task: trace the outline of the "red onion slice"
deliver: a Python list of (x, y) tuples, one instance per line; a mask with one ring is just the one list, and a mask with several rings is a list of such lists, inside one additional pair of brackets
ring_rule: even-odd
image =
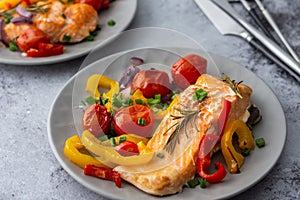
[(131, 57), (130, 60), (131, 64), (135, 66), (142, 65), (144, 62), (144, 60), (138, 57)]
[(26, 18), (32, 18), (33, 14), (32, 13), (27, 11), (23, 6), (19, 5), (16, 7), (16, 12), (20, 15)]
[(33, 23), (32, 19), (24, 17), (16, 17), (12, 19), (11, 18), (11, 22), (15, 24), (18, 23), (25, 23), (32, 24)]
[(5, 27), (5, 23), (4, 19), (0, 19), (0, 42), (2, 42), (5, 46), (9, 46), (9, 42), (4, 28)]

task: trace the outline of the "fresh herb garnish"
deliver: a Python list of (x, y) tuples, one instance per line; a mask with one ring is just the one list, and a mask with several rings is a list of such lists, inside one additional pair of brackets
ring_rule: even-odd
[(225, 75), (223, 79), (224, 82), (227, 83), (230, 88), (235, 92), (238, 97), (242, 99), (243, 98), (239, 90), (238, 86), (241, 82), (242, 84), (242, 81), (238, 82), (235, 82), (235, 80), (231, 80), (229, 76)]
[(206, 97), (208, 93), (202, 89), (201, 88), (199, 89), (194, 93), (193, 98), (195, 100), (201, 101)]
[(64, 43), (65, 42), (69, 42), (71, 40), (71, 36), (67, 35), (64, 35), (63, 38)]
[[(192, 119), (193, 119), (193, 123), (195, 126), (194, 120), (195, 122), (196, 117), (200, 111), (201, 110), (184, 110), (177, 108), (173, 108), (178, 111), (179, 111), (180, 115), (176, 116), (174, 115), (170, 115), (172, 119), (178, 121), (172, 125), (168, 128), (164, 134), (165, 134), (171, 130), (171, 129), (175, 128), (172, 132), (164, 148), (167, 152), (172, 153), (174, 150), (177, 143), (179, 144), (180, 143), (179, 139), (179, 135), (180, 131), (184, 128), (184, 132), (186, 135), (187, 138), (188, 136), (187, 132), (188, 133), (186, 129), (187, 125), (190, 121)], [(194, 127), (198, 130), (197, 126)]]
[(11, 42), (9, 44), (9, 50), (12, 51), (17, 51), (18, 48), (17, 47), (15, 43)]
[(265, 142), (264, 138), (259, 138), (255, 140), (256, 145), (260, 148), (264, 147), (265, 146)]
[(144, 118), (138, 118), (138, 124), (144, 126), (146, 125), (146, 119)]
[(96, 104), (96, 103), (95, 99), (91, 96), (89, 96), (85, 98), (85, 101), (90, 105)]
[(5, 13), (4, 18), (6, 24), (10, 23), (10, 20), (13, 18), (11, 14), (6, 14)]
[(158, 154), (157, 152), (157, 157), (160, 158), (164, 158), (164, 154), (160, 152)]
[(117, 23), (115, 21), (111, 19), (112, 20), (110, 20), (106, 23), (110, 26), (113, 26)]
[(92, 35), (90, 35), (86, 37), (85, 40), (90, 41), (94, 41), (94, 36)]

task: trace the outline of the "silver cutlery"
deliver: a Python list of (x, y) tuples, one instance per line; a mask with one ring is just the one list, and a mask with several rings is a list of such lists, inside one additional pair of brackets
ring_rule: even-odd
[[(266, 36), (253, 27), (240, 17), (226, 0), (219, 1), (203, 0), (194, 0), (197, 4), (203, 11), (223, 35), (229, 34), (239, 36), (241, 37), (257, 48), (261, 51), (268, 57), (292, 75), (295, 79), (299, 81), (300, 73), (300, 67), (298, 63), (285, 52), (276, 44), (272, 41)], [(259, 43), (255, 41), (253, 37), (261, 42)], [(266, 46), (267, 50), (263, 47)]]
[(271, 15), (265, 7), (260, 0), (255, 0), (256, 3), (258, 7), (261, 11), (264, 16), (268, 22), (274, 30), (280, 39), (287, 49), (294, 59), (298, 62), (300, 62), (300, 60), (298, 56), (294, 50), (292, 48), (285, 38), (274, 20)]

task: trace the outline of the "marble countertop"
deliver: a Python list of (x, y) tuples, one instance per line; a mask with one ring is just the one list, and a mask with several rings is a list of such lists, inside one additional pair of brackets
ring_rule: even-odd
[[(0, 199), (105, 199), (82, 186), (63, 170), (51, 150), (47, 136), (47, 118), (50, 107), (57, 93), (70, 77), (76, 74), (84, 57), (56, 65), (36, 66), (19, 66), (0, 64), (0, 139), (0, 191)], [(183, 32), (203, 45), (206, 50), (224, 56), (242, 64), (266, 82), (276, 95), (281, 103), (287, 119), (287, 139), (285, 147), (281, 156), (277, 163), (267, 176), (255, 186), (233, 198), (234, 200), (245, 199), (300, 199), (300, 152), (299, 148), (300, 136), (300, 85), (284, 71), (271, 62), (241, 39), (231, 36), (222, 36), (199, 9), (192, 0), (139, 0), (137, 14), (128, 29), (153, 26), (169, 28)], [(296, 51), (300, 54), (300, 5), (298, 0), (264, 0), (265, 4), (269, 9), (284, 34)], [(240, 13), (244, 10), (239, 6), (235, 6)], [(248, 16), (244, 15), (250, 21)]]

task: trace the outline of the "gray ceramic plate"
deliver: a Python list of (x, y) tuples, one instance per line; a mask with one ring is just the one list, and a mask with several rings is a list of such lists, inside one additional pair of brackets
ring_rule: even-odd
[[(262, 149), (257, 148), (246, 158), (240, 174), (232, 175), (227, 175), (223, 182), (218, 184), (212, 185), (205, 189), (196, 189), (184, 188), (183, 192), (175, 195), (160, 198), (149, 195), (139, 190), (133, 186), (123, 181), (122, 188), (116, 188), (113, 182), (106, 181), (83, 175), (82, 170), (65, 157), (63, 151), (64, 143), (67, 138), (77, 133), (74, 123), (72, 112), (72, 95), (75, 76), (69, 80), (56, 97), (49, 114), (48, 121), (48, 136), (51, 147), (57, 159), (64, 169), (77, 181), (89, 189), (101, 195), (111, 199), (173, 199), (215, 199), (228, 198), (241, 193), (260, 181), (271, 169), (275, 164), (279, 157), (283, 149), (286, 138), (286, 123), (284, 114), (281, 106), (275, 95), (267, 85), (253, 73), (242, 66), (223, 57), (216, 55), (210, 54), (216, 64), (220, 67), (220, 71), (227, 74), (233, 79), (238, 80), (242, 80), (253, 89), (252, 101), (260, 107), (263, 119), (255, 128), (254, 133), (255, 137), (263, 137), (266, 141), (266, 146)], [(102, 59), (92, 64), (79, 72), (79, 76), (89, 73), (99, 66), (107, 66), (121, 54), (119, 53)], [(178, 53), (202, 53), (197, 50), (177, 48), (171, 51)], [(147, 54), (149, 61), (155, 61), (158, 57)], [(114, 72), (121, 75), (121, 70)], [(276, 110), (276, 115), (273, 114)]]
[[(70, 60), (87, 54), (96, 46), (101, 47), (101, 43), (112, 35), (122, 32), (130, 23), (134, 17), (137, 7), (137, 0), (117, 0), (112, 3), (109, 9), (100, 12), (99, 17), (99, 23), (102, 27), (98, 34), (95, 38), (95, 40), (91, 42), (87, 41), (71, 45), (65, 45), (66, 49), (65, 53), (61, 55), (55, 56), (38, 58), (34, 58), (26, 57), (22, 56), (20, 52), (12, 52), (7, 49), (0, 48), (0, 63), (19, 65), (37, 65), (50, 64), (57, 63)], [(108, 26), (107, 21), (111, 19), (117, 22), (115, 26)]]

